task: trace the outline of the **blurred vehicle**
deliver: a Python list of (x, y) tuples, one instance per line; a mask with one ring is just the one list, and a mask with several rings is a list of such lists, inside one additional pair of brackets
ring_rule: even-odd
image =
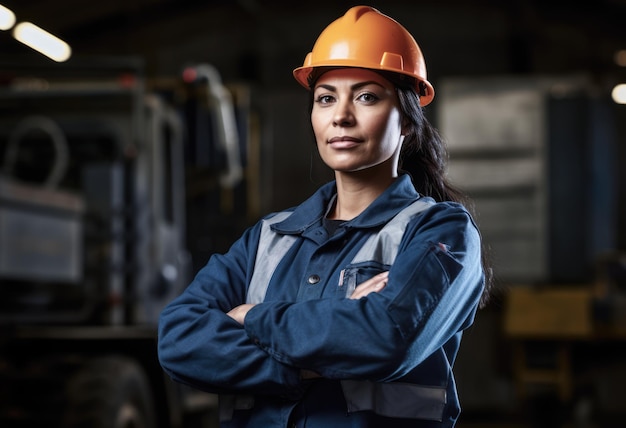
[[(162, 372), (156, 356), (156, 325), (161, 308), (188, 284), (192, 269), (191, 257), (186, 247), (184, 119), (162, 96), (147, 92), (140, 62), (110, 59), (61, 65), (2, 64), (0, 93), (0, 427), (179, 427), (215, 408), (214, 397), (173, 384)], [(226, 157), (230, 166), (221, 179), (231, 188), (241, 177), (240, 163), (231, 141)], [(222, 130), (233, 123), (232, 106), (218, 99), (215, 105), (222, 110)]]

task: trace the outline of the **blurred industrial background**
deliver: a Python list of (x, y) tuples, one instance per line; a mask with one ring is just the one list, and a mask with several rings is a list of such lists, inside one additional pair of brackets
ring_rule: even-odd
[[(300, 65), (322, 29), (356, 2), (321, 0), (307, 3), (271, 0), (146, 0), (93, 2), (74, 0), (0, 0), (12, 13), (0, 31), (0, 427), (215, 427), (215, 397), (174, 385), (160, 372), (155, 353), (155, 325), (160, 309), (183, 288), (211, 254), (227, 250), (231, 242), (262, 215), (297, 204), (332, 176), (317, 157), (308, 122), (307, 93), (292, 79), (291, 70)], [(456, 366), (463, 412), (459, 427), (626, 427), (626, 124), (626, 101), (619, 99), (619, 85), (626, 83), (626, 1), (497, 0), (381, 0), (368, 3), (400, 21), (420, 43), (437, 96), (425, 112), (450, 145), (450, 177), (473, 197), (479, 225), (491, 252), (499, 292), (466, 334)], [(21, 41), (18, 28), (27, 34), (29, 22), (61, 39), (61, 58), (51, 59)]]

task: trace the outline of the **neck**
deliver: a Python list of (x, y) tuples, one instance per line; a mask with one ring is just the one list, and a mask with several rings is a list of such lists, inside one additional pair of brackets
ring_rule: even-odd
[(375, 168), (371, 168), (367, 170), (347, 173), (337, 171), (335, 174), (337, 189), (337, 198), (335, 206), (327, 218), (331, 219), (350, 220), (356, 217), (360, 214), (379, 196), (396, 180), (398, 174), (380, 173), (372, 173)]

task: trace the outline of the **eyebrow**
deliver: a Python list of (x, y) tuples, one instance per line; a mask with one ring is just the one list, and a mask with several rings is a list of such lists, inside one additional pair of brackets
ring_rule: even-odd
[[(351, 90), (356, 90), (368, 85), (373, 84), (378, 86), (384, 89), (386, 89), (383, 85), (376, 81), (372, 80), (371, 81), (367, 81), (361, 82), (356, 83), (351, 86)], [(327, 84), (319, 84), (321, 85), (317, 85), (315, 89), (322, 88), (326, 89), (330, 91), (336, 91), (337, 87)]]

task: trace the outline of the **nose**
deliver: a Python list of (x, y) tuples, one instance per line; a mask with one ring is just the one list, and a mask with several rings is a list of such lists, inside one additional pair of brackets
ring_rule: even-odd
[(351, 126), (355, 123), (355, 118), (353, 110), (352, 105), (348, 100), (345, 100), (337, 102), (333, 118), (333, 126)]

